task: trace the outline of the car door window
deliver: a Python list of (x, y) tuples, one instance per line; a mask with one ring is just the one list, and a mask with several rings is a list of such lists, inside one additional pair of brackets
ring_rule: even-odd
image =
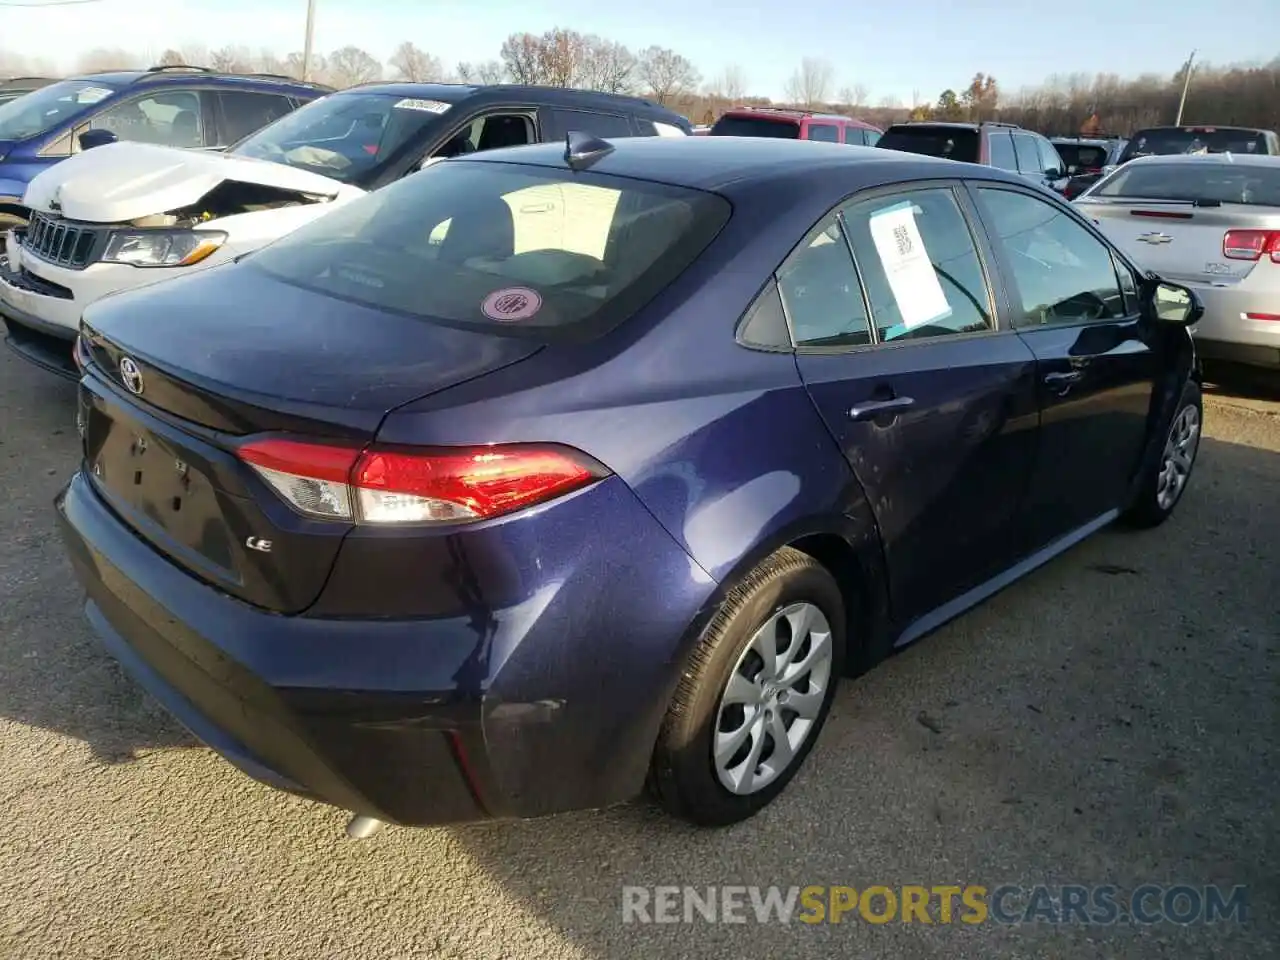
[(630, 121), (626, 116), (614, 115), (589, 111), (551, 108), (544, 111), (546, 117), (544, 135), (548, 141), (562, 141), (569, 131), (576, 131), (598, 137), (607, 138), (629, 137), (633, 135)]
[(795, 251), (777, 274), (778, 285), (796, 346), (862, 346), (871, 342), (865, 305), (849, 248), (837, 219), (833, 215)]
[(135, 141), (184, 148), (204, 147), (207, 143), (200, 92), (167, 88), (117, 104), (95, 117), (90, 123), (90, 129), (110, 129), (121, 141)]
[(990, 292), (970, 228), (952, 190), (935, 188), (851, 203), (841, 213), (852, 244), (857, 269), (865, 287), (878, 340), (884, 342), (982, 331), (993, 328)]
[(976, 189), (991, 236), (1010, 267), (1017, 288), (1015, 302), (1020, 304), (1017, 326), (1068, 324), (1106, 320), (1125, 316), (1126, 310), (1110, 248), (1067, 214), (1045, 200), (1019, 192), (981, 187)]
[(1117, 256), (1113, 255), (1113, 260), (1124, 302), (1124, 312), (1128, 315), (1136, 315), (1140, 309), (1138, 280), (1133, 271)]
[(1024, 135), (1013, 135), (1018, 169), (1023, 173), (1040, 173), (1042, 169), (1039, 156), (1034, 138)]
[(217, 95), (222, 108), (223, 142), (228, 144), (237, 142), (292, 111), (294, 105), (287, 97), (250, 91), (220, 90)]
[(989, 147), (990, 165), (1005, 170), (1016, 172), (1018, 167), (1013, 141), (1009, 134), (1002, 132), (994, 132), (990, 134)]
[(806, 139), (827, 142), (839, 142), (839, 127), (833, 124), (819, 123), (810, 123), (807, 128)]
[(1057, 150), (1052, 143), (1045, 139), (1036, 138), (1036, 143), (1042, 168), (1047, 173), (1055, 171), (1060, 175), (1064, 167), (1063, 161)]

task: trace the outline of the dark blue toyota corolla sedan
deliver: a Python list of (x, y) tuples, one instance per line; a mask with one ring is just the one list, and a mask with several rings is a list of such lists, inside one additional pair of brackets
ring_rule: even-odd
[(873, 149), (739, 138), (588, 140), (451, 159), (340, 209), (237, 263), (105, 300), (87, 311), (78, 348), (84, 464), (57, 502), (68, 549), (88, 593), (87, 616), (116, 658), (198, 736), (250, 776), (379, 821), (416, 824), (543, 814), (628, 800), (647, 784), (670, 812), (707, 825), (747, 818), (781, 792), (814, 744), (840, 677), (870, 666), (1117, 518), (1152, 527), (1173, 511), (1193, 466), (1202, 419), (1198, 367), (1187, 328), (1201, 310), (1192, 292), (1140, 271), (1066, 203), (995, 169)]

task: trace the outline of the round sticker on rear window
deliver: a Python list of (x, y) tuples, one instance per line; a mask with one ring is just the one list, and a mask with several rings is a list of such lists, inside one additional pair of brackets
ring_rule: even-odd
[(489, 319), (500, 322), (512, 322), (530, 319), (538, 313), (542, 305), (542, 297), (535, 290), (525, 287), (512, 287), (495, 291), (486, 297), (481, 306), (482, 311)]

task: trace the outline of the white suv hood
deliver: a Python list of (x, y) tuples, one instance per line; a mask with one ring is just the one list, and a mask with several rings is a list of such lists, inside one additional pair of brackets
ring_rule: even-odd
[(119, 142), (98, 147), (73, 156), (38, 174), (27, 186), (23, 204), (33, 210), (50, 212), (53, 201), (63, 217), (88, 222), (121, 223), (193, 205), (223, 181), (250, 183), (327, 198), (363, 191), (327, 177), (273, 162), (223, 154), (129, 142)]

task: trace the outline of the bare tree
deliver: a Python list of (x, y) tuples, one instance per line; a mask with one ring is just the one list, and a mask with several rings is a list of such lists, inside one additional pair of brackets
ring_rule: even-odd
[(143, 59), (137, 54), (118, 48), (94, 48), (77, 58), (77, 73), (94, 73), (115, 70), (139, 69), (144, 67)]
[(378, 79), (382, 76), (383, 70), (381, 63), (366, 51), (352, 45), (348, 45), (330, 54), (328, 58), (326, 73), (329, 83), (338, 88), (348, 87)]
[(586, 50), (586, 37), (575, 31), (557, 27), (544, 33), (538, 41), (542, 82), (548, 85), (560, 87), (573, 87), (579, 85), (579, 78), (583, 71), (583, 63)]
[(637, 68), (636, 56), (625, 45), (592, 35), (585, 38), (579, 80), (582, 87), (617, 94), (625, 94), (634, 91)]
[(216, 71), (228, 73), (250, 73), (256, 69), (255, 58), (251, 52), (246, 48), (238, 46), (227, 46), (214, 51), (211, 55), (207, 65)]
[[(303, 60), (305, 55), (301, 52), (291, 52), (286, 57), (284, 74), (295, 79), (302, 80), (304, 75), (304, 67)], [(313, 51), (311, 56), (310, 71), (311, 79), (327, 77), (328, 63), (325, 57), (317, 52)]]
[(282, 76), (289, 76), (289, 64), (287, 60), (278, 56), (275, 52), (268, 49), (263, 49), (256, 59), (256, 69), (261, 73)]
[(183, 65), (192, 66), (209, 66), (211, 62), (211, 56), (208, 46), (201, 44), (184, 44), (178, 49), (181, 56)]
[(786, 94), (790, 101), (812, 108), (824, 103), (827, 99), (834, 74), (834, 70), (830, 62), (819, 58), (802, 58), (800, 66), (787, 81)]
[(700, 74), (688, 59), (672, 50), (655, 46), (651, 46), (640, 53), (638, 64), (639, 75), (659, 103), (666, 106), (679, 97), (696, 89), (700, 80)]
[(423, 50), (408, 40), (399, 45), (391, 57), (389, 62), (401, 79), (417, 82), (433, 82), (442, 80), (446, 74), (443, 65), (439, 58)]
[(186, 65), (182, 55), (177, 49), (169, 48), (162, 53), (157, 65), (162, 66), (177, 66)]
[(497, 84), (505, 82), (507, 78), (506, 69), (501, 61), (494, 60), (483, 62), (462, 62), (457, 65), (456, 70), (457, 77), (461, 82), (470, 84), (487, 85)]
[(544, 83), (546, 78), (543, 72), (544, 62), (541, 39), (532, 33), (510, 34), (503, 43), (500, 52), (500, 57), (506, 72), (514, 83), (527, 85)]

